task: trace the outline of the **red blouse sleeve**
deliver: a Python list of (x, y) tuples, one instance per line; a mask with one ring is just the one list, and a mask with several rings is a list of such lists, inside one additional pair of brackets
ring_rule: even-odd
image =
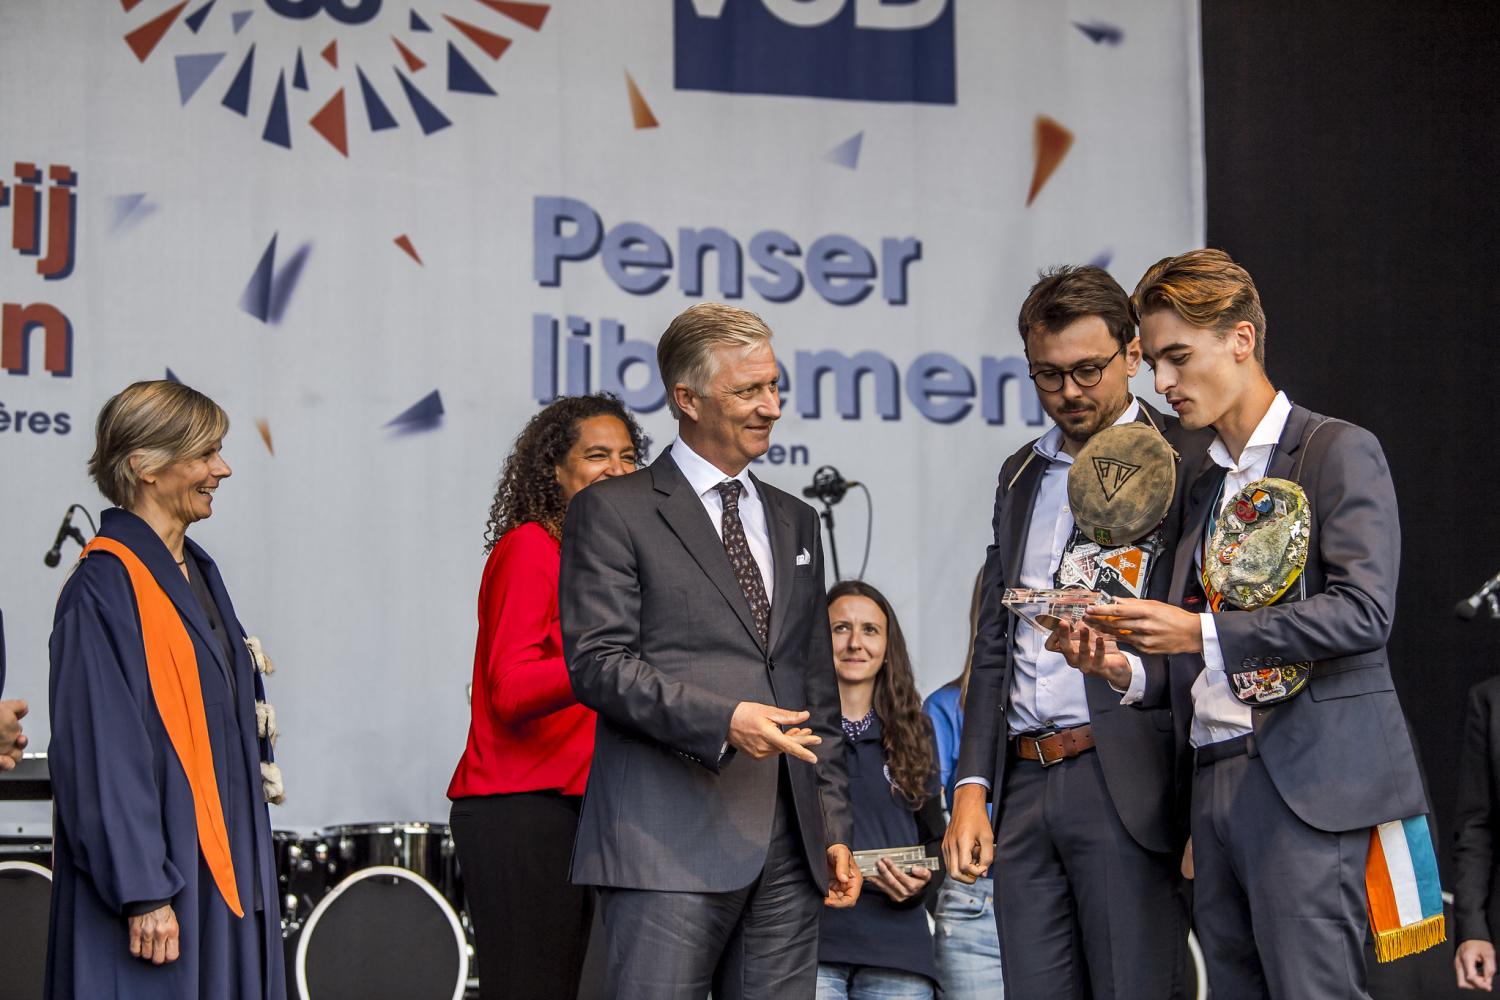
[(556, 621), (560, 556), (557, 544), (537, 525), (527, 524), (514, 529), (499, 541), (486, 568), (480, 603), (481, 633), (489, 638), (485, 668), (488, 701), (494, 716), (507, 723), (524, 723), (577, 704), (561, 650)]

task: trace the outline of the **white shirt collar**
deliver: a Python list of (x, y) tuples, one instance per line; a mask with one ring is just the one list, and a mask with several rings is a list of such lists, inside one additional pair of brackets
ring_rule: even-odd
[(1209, 449), (1209, 455), (1216, 464), (1231, 471), (1242, 472), (1264, 461), (1269, 449), (1274, 449), (1279, 441), (1291, 412), (1292, 406), (1284, 391), (1278, 391), (1268, 409), (1253, 431), (1237, 461), (1229, 453), (1227, 448), (1217, 434)]
[(695, 493), (700, 497), (715, 489), (717, 485), (731, 478), (741, 481), (746, 496), (758, 496), (747, 467), (734, 477), (729, 476), (695, 452), (679, 437), (670, 447), (671, 456)]
[[(1032, 449), (1039, 455), (1050, 461), (1061, 461), (1071, 465), (1073, 457), (1063, 452), (1063, 436), (1060, 426), (1055, 425), (1037, 440)], [(1140, 403), (1133, 395), (1130, 403), (1111, 426), (1118, 426), (1138, 419), (1140, 412)]]

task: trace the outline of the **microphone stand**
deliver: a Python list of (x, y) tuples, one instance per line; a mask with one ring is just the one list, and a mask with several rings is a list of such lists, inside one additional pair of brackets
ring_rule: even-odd
[(825, 493), (817, 498), (824, 508), (820, 516), (827, 528), (829, 546), (829, 552), (836, 582), (842, 579), (837, 551), (832, 504)]

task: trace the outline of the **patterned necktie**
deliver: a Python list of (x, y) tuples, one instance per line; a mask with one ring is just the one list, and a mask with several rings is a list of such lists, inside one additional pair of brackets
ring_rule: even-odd
[(738, 504), (742, 485), (738, 480), (727, 480), (715, 486), (722, 498), (723, 505), (722, 526), (722, 540), (736, 577), (749, 606), (757, 631), (763, 644), (768, 644), (770, 606), (760, 569), (749, 546), (740, 517)]

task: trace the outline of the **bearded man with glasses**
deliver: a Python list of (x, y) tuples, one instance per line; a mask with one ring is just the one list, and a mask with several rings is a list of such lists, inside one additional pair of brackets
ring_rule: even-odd
[(1141, 365), (1141, 349), (1125, 291), (1100, 267), (1061, 267), (1042, 275), (1022, 305), (1018, 323), (1036, 390), (1056, 426), (1012, 455), (1001, 467), (994, 508), (993, 541), (987, 551), (952, 818), (943, 846), (949, 874), (969, 884), (993, 867), (1005, 995), (1014, 998), (1157, 1000), (1185, 995), (1183, 972), (1188, 923), (1179, 865), (1185, 834), (1173, 790), (1173, 733), (1169, 711), (1124, 709), (1145, 692), (1146, 665), (1131, 652), (1114, 676), (1085, 675), (1045, 646), (1046, 636), (1010, 615), (1000, 601), (1005, 588), (1106, 587), (1124, 587), (1118, 597), (1164, 594), (1172, 563), (1172, 517), (1129, 548), (1144, 565), (1138, 576), (1100, 570), (1111, 554), (1076, 530), (1066, 485), (1074, 457), (1096, 432), (1135, 420), (1156, 426), (1180, 454), (1202, 455), (1208, 444), (1203, 434), (1185, 440), (1176, 422), (1133, 397), (1128, 382)]

